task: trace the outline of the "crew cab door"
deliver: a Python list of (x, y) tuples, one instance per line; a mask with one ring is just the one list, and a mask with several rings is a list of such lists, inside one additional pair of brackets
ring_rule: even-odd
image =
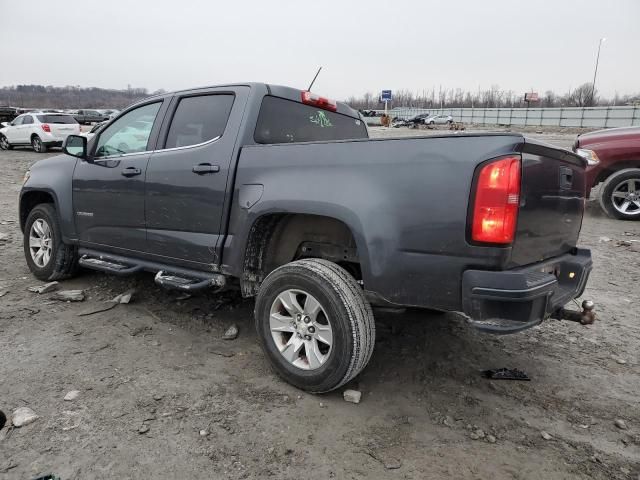
[(249, 87), (219, 87), (176, 96), (172, 101), (158, 140), (157, 148), (151, 157), (147, 171), (146, 188), (146, 213), (148, 253), (163, 257), (163, 261), (196, 266), (217, 263), (215, 250), (219, 237), (224, 234), (222, 220), (227, 183), (232, 181), (229, 175), (243, 113), (249, 93)]
[[(131, 109), (117, 120), (99, 132), (93, 140), (89, 160), (77, 162), (73, 178), (73, 206), (76, 228), (81, 244), (89, 246), (106, 247), (120, 251), (144, 251), (146, 247), (146, 239), (144, 210), (145, 192), (145, 175), (152, 148), (149, 146), (154, 144), (167, 104), (161, 99)], [(139, 128), (140, 125), (151, 126), (150, 128)]]

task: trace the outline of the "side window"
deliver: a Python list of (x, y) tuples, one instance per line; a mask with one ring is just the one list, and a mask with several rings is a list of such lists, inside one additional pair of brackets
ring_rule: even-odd
[(11, 124), (13, 126), (17, 126), (22, 125), (24, 117), (16, 117)]
[(234, 100), (234, 94), (212, 94), (208, 95), (186, 97), (181, 99), (175, 111), (168, 133), (164, 148), (174, 148), (200, 144), (221, 136), (224, 132)]
[(28, 115), (24, 117), (23, 116), (23, 121), (22, 123), (23, 125), (32, 124), (34, 123), (33, 118), (32, 116)]
[(162, 102), (155, 103), (146, 105), (130, 111), (103, 130), (100, 134), (95, 152), (95, 157), (101, 157), (146, 151), (152, 127)]

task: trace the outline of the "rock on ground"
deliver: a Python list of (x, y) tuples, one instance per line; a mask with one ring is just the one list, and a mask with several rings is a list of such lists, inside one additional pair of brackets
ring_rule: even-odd
[(36, 421), (39, 417), (31, 408), (27, 407), (20, 407), (13, 411), (11, 422), (14, 427), (21, 427), (27, 425)]

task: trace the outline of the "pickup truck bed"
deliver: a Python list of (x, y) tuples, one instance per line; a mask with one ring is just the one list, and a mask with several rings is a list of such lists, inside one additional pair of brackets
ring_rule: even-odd
[[(591, 268), (590, 252), (576, 248), (584, 209), (584, 160), (572, 153), (514, 134), (473, 134), (370, 140), (360, 115), (347, 106), (307, 92), (261, 84), (240, 84), (164, 94), (129, 107), (90, 140), (72, 135), (65, 146), (65, 155), (36, 163), (21, 193), (20, 208), (27, 263), (38, 278), (55, 279), (73, 274), (76, 264), (120, 275), (146, 270), (155, 273), (158, 285), (185, 290), (239, 287), (245, 296), (256, 296), (256, 327), (265, 352), (278, 373), (294, 385), (312, 391), (327, 391), (343, 385), (365, 367), (373, 348), (375, 332), (371, 306), (416, 307), (463, 312), (473, 326), (497, 333), (515, 332), (539, 323), (583, 291)], [(41, 265), (45, 249), (54, 260)], [(53, 233), (48, 236), (40, 231), (43, 224)]]

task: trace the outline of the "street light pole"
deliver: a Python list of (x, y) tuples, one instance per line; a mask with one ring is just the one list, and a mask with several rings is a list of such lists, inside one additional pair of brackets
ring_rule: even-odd
[(593, 106), (594, 101), (595, 89), (595, 85), (598, 67), (599, 62), (599, 58), (602, 44), (607, 39), (604, 37), (599, 40), (599, 44), (598, 46), (596, 62), (594, 71), (594, 75), (592, 85), (592, 89), (590, 97), (590, 102)]

